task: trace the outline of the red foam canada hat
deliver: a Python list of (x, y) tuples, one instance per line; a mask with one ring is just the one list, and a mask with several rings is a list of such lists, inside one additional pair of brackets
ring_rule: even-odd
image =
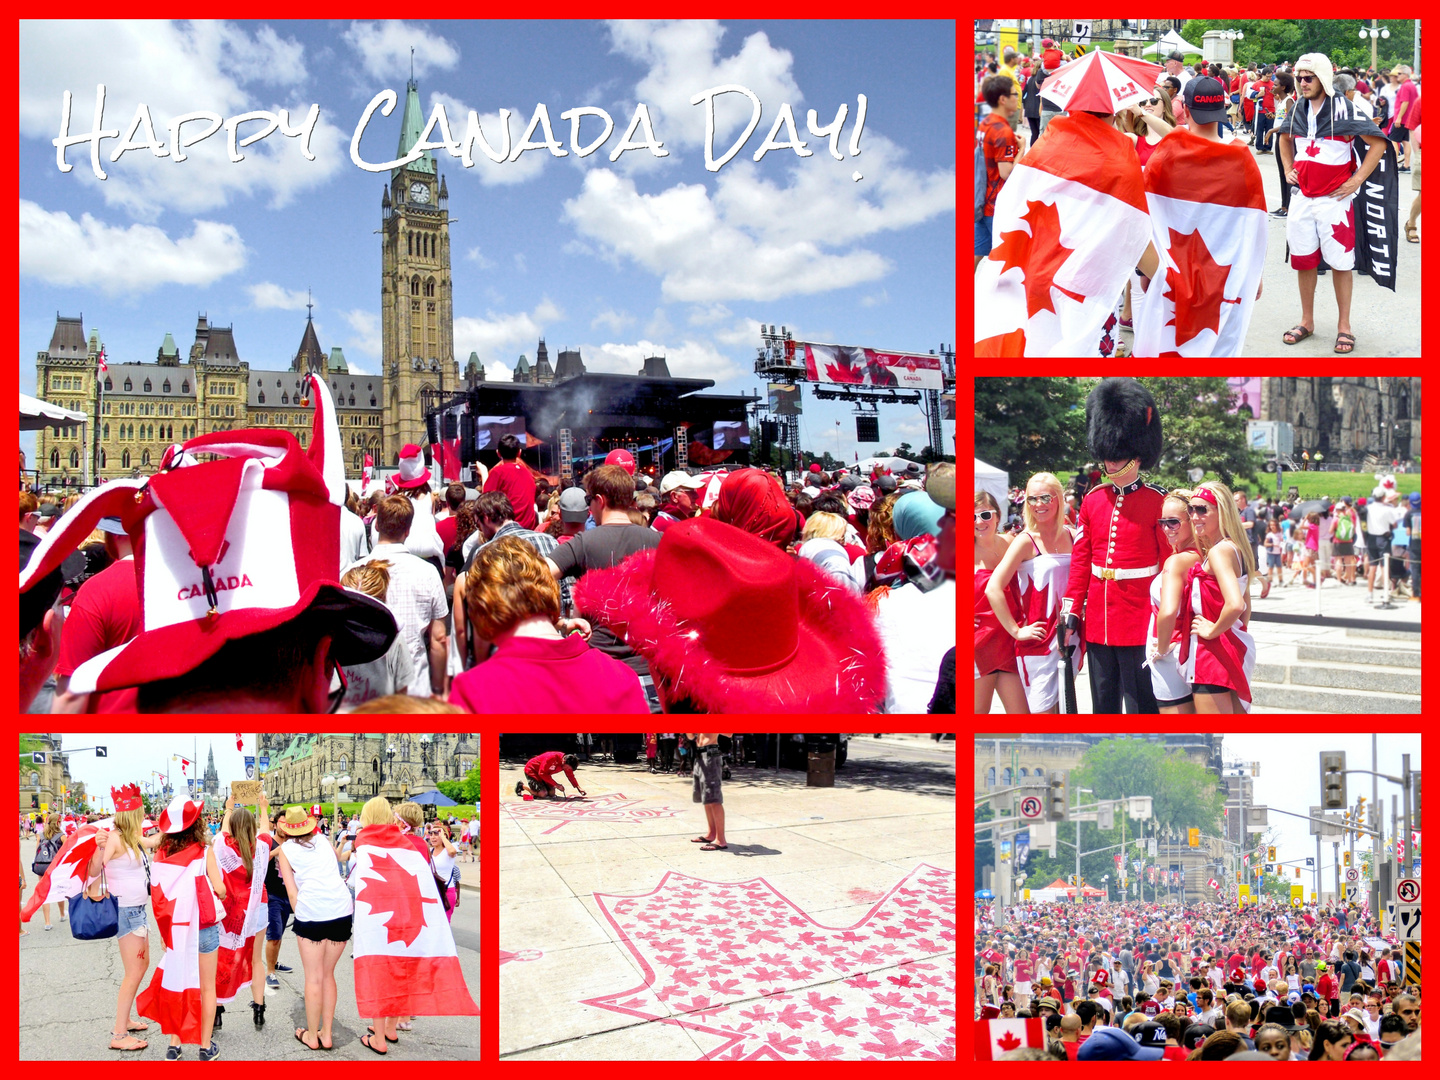
[(200, 805), (183, 796), (175, 796), (155, 823), (161, 831), (169, 834), (182, 833), (193, 824), (200, 814)]
[(140, 809), (142, 805), (142, 799), (138, 784), (123, 785), (120, 789), (111, 788), (111, 796), (116, 813)]
[(398, 473), (394, 478), (395, 487), (407, 490), (429, 486), (431, 475), (430, 470), (425, 466), (422, 449), (417, 444), (407, 444), (401, 448), (398, 461)]

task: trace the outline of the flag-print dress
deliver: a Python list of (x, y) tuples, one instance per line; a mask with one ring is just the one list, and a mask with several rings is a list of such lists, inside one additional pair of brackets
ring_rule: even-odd
[[(1059, 605), (1064, 596), (1070, 573), (1071, 553), (1056, 554), (1040, 551), (1033, 535), (1027, 531), (1015, 543), (1031, 542), (1037, 548), (1034, 558), (1021, 563), (1016, 575), (1021, 594), (1024, 613), (1019, 623), (1022, 627), (1037, 622), (1045, 623), (1045, 635), (1038, 641), (1015, 642), (1016, 656), (1031, 713), (1044, 711), (1056, 705), (1059, 699), (1060, 636), (1057, 631)], [(1071, 658), (1072, 665), (1078, 666), (1082, 652), (1077, 648)], [(1065, 526), (1072, 543), (1075, 537), (1075, 530)]]
[[(1255, 662), (1255, 642), (1239, 621), (1217, 639), (1210, 641), (1200, 639), (1193, 627), (1193, 615), (1198, 614), (1211, 621), (1217, 620), (1224, 606), (1224, 599), (1218, 581), (1208, 569), (1208, 557), (1192, 568), (1187, 579), (1186, 595), (1189, 599), (1186, 621), (1189, 641), (1188, 656), (1182, 658), (1182, 665), (1192, 684), (1221, 685), (1235, 691), (1245, 711), (1250, 711), (1252, 698), (1249, 681)], [(1240, 573), (1239, 586), (1243, 597), (1248, 589), (1248, 574)]]

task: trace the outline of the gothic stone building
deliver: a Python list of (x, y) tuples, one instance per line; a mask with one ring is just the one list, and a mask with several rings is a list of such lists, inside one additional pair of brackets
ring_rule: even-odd
[(435, 789), (439, 780), (460, 780), (478, 760), (479, 738), (477, 734), (259, 734), (258, 756), (270, 758), (263, 780), (272, 806), (334, 801), (334, 790), (320, 783), (325, 776), (349, 776), (345, 801), (363, 802), (379, 793), (396, 802)]
[(1411, 460), (1421, 455), (1421, 379), (1417, 377), (1268, 377), (1261, 379), (1260, 419), (1286, 421), (1294, 427), (1294, 456), (1298, 459), (1303, 451), (1323, 454), (1324, 461), (1359, 466), (1369, 457), (1374, 463)]
[[(376, 376), (351, 371), (339, 347), (323, 351), (308, 317), (297, 352), (286, 367), (260, 369), (241, 357), (233, 326), (214, 326), (201, 314), (189, 352), (183, 356), (167, 331), (153, 362), (131, 362), (106, 354), (108, 373), (98, 374), (98, 360), (104, 349), (98, 329), (85, 334), (82, 317), (58, 315), (50, 346), (36, 355), (36, 396), (88, 415), (101, 427), (98, 451), (88, 428), (37, 431), (36, 462), (41, 485), (81, 484), (88, 454), (92, 476), (105, 480), (153, 473), (167, 445), (209, 432), (249, 427), (281, 427), (308, 445), (314, 403), (302, 403), (304, 374), (314, 371), (327, 381), (336, 404), (348, 475), (358, 478), (366, 452), (377, 465), (394, 464), (403, 444), (425, 442), (422, 401), (430, 392), (443, 399), (462, 388), (453, 348), (453, 315), (447, 186), (430, 151), (421, 158), (392, 171), (381, 201), (381, 284), (382, 372)], [(414, 79), (407, 88), (397, 159), (418, 141), (425, 124)], [(470, 385), (485, 379), (478, 357), (472, 353), (465, 377)], [(97, 417), (97, 374), (104, 382)]]

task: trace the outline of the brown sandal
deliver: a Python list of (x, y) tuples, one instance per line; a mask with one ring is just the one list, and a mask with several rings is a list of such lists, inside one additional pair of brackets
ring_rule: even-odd
[(1407, 223), (1405, 227), (1406, 238), (1409, 243), (1419, 243), (1418, 233), (1416, 227), (1412, 224)]
[[(1335, 346), (1333, 351), (1338, 354), (1348, 354), (1353, 353), (1356, 343), (1356, 339), (1354, 335), (1349, 333), (1342, 332), (1337, 334)], [(1349, 348), (1341, 348), (1342, 343), (1348, 340)]]
[[(115, 1035), (112, 1031), (109, 1049), (124, 1052), (131, 1052), (143, 1050), (148, 1047), (148, 1041), (136, 1038), (128, 1033), (122, 1036)], [(116, 1045), (117, 1041), (121, 1045)]]
[(1282, 337), (1285, 344), (1290, 345), (1295, 345), (1313, 335), (1315, 331), (1306, 328), (1300, 324), (1297, 325), (1286, 331)]

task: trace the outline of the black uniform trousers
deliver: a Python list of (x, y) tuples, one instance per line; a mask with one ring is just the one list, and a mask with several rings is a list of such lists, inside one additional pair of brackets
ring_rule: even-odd
[(1089, 674), (1092, 698), (1092, 710), (1094, 714), (1117, 713), (1125, 712), (1159, 714), (1148, 669), (1141, 667), (1145, 660), (1145, 646), (1113, 646), (1087, 642), (1085, 661)]

